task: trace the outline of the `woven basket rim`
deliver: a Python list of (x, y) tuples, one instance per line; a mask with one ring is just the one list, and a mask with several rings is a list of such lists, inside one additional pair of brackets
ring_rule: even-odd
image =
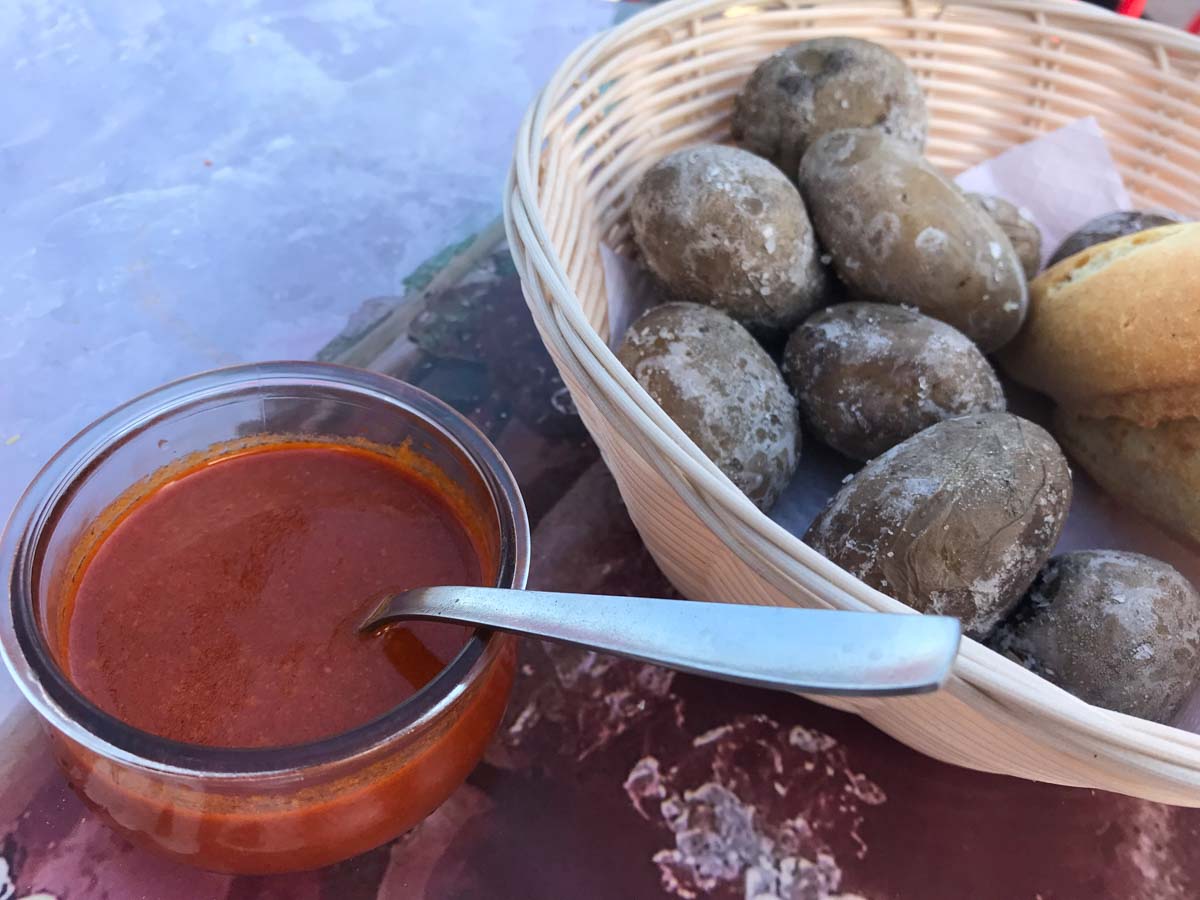
[[(901, 8), (913, 11), (922, 6), (947, 10), (958, 7), (1010, 11), (1040, 16), (1061, 14), (1069, 18), (1101, 24), (1106, 28), (1135, 28), (1148, 35), (1154, 35), (1164, 46), (1200, 57), (1200, 37), (1162, 23), (1125, 16), (1079, 0), (862, 0), (860, 5)], [(651, 30), (651, 26), (662, 26), (683, 18), (692, 18), (705, 12), (715, 13), (733, 6), (745, 7), (798, 9), (809, 5), (801, 0), (692, 0), (688, 3), (668, 0), (644, 10), (594, 37), (594, 42), (615, 45), (628, 36)], [(564, 67), (574, 54), (559, 67)]]
[[(602, 386), (596, 401), (607, 405), (610, 393), (627, 401), (650, 454), (636, 444), (631, 445), (649, 466), (660, 462), (680, 471), (702, 502), (765, 539), (769, 549), (794, 561), (850, 599), (869, 587), (821, 556), (754, 506), (715, 466), (665, 413), (623, 366), (585, 314), (583, 304), (550, 235), (541, 204), (545, 187), (539, 166), (548, 119), (566, 119), (558, 103), (597, 61), (652, 32), (737, 5), (782, 10), (800, 5), (779, 0), (673, 0), (650, 9), (584, 42), (568, 57), (526, 113), (505, 190), (505, 222), (510, 244), (542, 337), (584, 382)], [(1200, 781), (1200, 734), (1091, 706), (977, 642), (965, 640), (954, 678), (988, 696), (1000, 695), (1079, 742), (1112, 750), (1114, 757), (1144, 757), (1180, 772), (1178, 781), (1195, 790)], [(956, 8), (1020, 13), (1050, 20), (1058, 17), (1107, 30), (1118, 24), (1124, 29), (1133, 28), (1200, 65), (1200, 39), (1158, 24), (1130, 20), (1073, 0), (960, 0), (944, 3), (915, 0), (863, 0), (855, 6), (911, 12), (924, 8)], [(876, 591), (878, 605), (911, 612), (907, 606)], [(528, 279), (538, 279), (538, 291), (529, 290)], [(545, 287), (545, 307), (536, 295)], [(1159, 64), (1171, 71), (1160, 55)], [(838, 7), (836, 0), (822, 7)]]

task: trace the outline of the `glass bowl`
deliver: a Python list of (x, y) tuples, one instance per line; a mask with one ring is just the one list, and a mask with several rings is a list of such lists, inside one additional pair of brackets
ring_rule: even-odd
[(524, 588), (529, 564), (529, 530), (518, 486), (497, 451), (473, 425), (447, 406), (405, 383), (374, 373), (315, 363), (270, 363), (236, 367), (190, 377), (148, 393), (101, 418), (69, 442), (38, 474), (17, 505), (0, 544), (0, 557), (7, 566), (10, 602), (0, 624), (0, 645), (6, 665), (47, 729), (58, 761), (83, 800), (133, 841), (205, 869), (252, 874), (317, 868), (366, 851), (403, 833), (440, 805), (476, 765), (504, 712), (515, 671), (515, 638), (494, 631), (477, 631), (452, 661), (417, 694), (364, 726), (312, 743), (278, 748), (226, 749), (180, 743), (133, 728), (99, 709), (70, 683), (55, 650), (68, 613), (61, 605), (77, 562), (77, 550), (109, 517), (162, 480), (162, 473), (245, 444), (290, 438), (378, 444), (404, 452), (405, 458), (442, 484), (471, 527), (484, 570), (498, 587)]

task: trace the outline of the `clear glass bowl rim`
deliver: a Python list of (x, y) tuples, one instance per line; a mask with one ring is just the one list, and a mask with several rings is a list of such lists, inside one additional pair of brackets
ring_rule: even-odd
[(52, 728), (104, 758), (165, 775), (235, 780), (293, 773), (353, 761), (416, 734), (434, 722), (491, 667), (508, 637), (481, 629), (435, 679), (394, 709), (355, 729), (314, 742), (277, 748), (217, 748), (173, 741), (130, 726), (97, 708), (72, 685), (56, 664), (36, 622), (33, 580), (35, 559), (50, 518), (71, 487), (108, 448), (161, 417), (197, 403), (253, 388), (332, 388), (395, 407), (457, 447), (478, 471), (497, 509), (499, 534), (498, 587), (524, 588), (529, 570), (530, 536), (524, 504), (516, 480), (496, 448), (467, 418), (426, 392), (384, 374), (327, 363), (303, 362), (267, 362), (228, 367), (189, 376), (153, 389), (100, 417), (64, 445), (34, 478), (17, 503), (0, 540), (0, 559), (6, 564), (10, 598), (0, 623), (0, 655), (25, 698)]

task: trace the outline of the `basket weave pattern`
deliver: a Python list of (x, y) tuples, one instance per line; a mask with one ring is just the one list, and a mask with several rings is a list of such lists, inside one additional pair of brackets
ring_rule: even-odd
[[(673, 0), (585, 43), (563, 64), (532, 106), (521, 129), (504, 202), (508, 239), (537, 326), (619, 485), (630, 514), (662, 570), (683, 593), (696, 599), (888, 611), (907, 608), (832, 565), (758, 511), (706, 458), (623, 369), (607, 346), (608, 318), (600, 244), (629, 252), (628, 204), (632, 187), (647, 167), (670, 151), (698, 142), (727, 140), (733, 98), (749, 73), (767, 54), (805, 38), (848, 34), (885, 44), (909, 63), (926, 91), (931, 120), (927, 157), (952, 174), (1084, 115), (1096, 116), (1137, 207), (1166, 207), (1200, 219), (1200, 40), (1162, 27), (1124, 19), (1069, 0), (987, 0), (942, 4), (909, 0), (823, 0), (738, 3), (727, 0)], [(1038, 780), (1110, 790), (1176, 804), (1200, 806), (1200, 736), (1089, 706), (971, 640), (965, 640), (951, 682), (938, 694), (901, 699), (820, 701), (858, 713), (908, 745), (947, 762)]]

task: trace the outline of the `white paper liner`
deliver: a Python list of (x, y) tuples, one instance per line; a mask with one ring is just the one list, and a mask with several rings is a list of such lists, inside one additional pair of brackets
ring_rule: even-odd
[(1095, 119), (1087, 116), (1027, 143), (1015, 146), (995, 157), (960, 174), (955, 180), (966, 191), (999, 196), (1015, 204), (1037, 224), (1043, 235), (1042, 258), (1043, 265), (1067, 236), (1089, 220), (1112, 211), (1130, 209), (1129, 196)]

